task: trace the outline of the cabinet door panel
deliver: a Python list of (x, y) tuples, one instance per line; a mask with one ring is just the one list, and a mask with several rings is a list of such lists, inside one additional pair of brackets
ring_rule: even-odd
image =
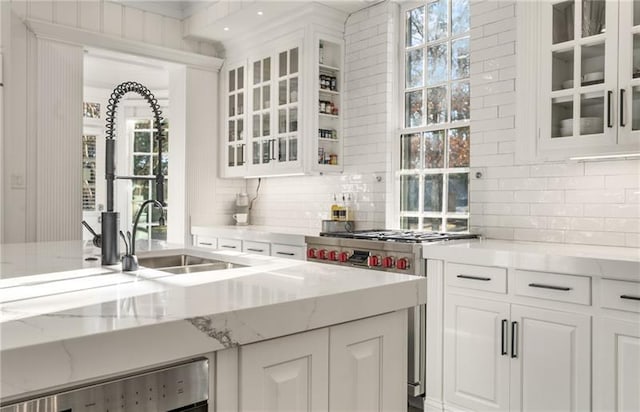
[(511, 370), (511, 411), (581, 411), (590, 410), (590, 363), (591, 359), (590, 338), (590, 317), (586, 315), (574, 314), (516, 305), (512, 305), (511, 320), (517, 322), (516, 339), (516, 357), (512, 357)]
[(310, 411), (327, 410), (328, 403), (328, 329), (321, 329), (305, 333), (248, 345), (240, 349), (240, 411)]
[(621, 118), (619, 122), (620, 130), (619, 143), (637, 149), (640, 145), (640, 23), (640, 1), (620, 1), (619, 32), (619, 93), (622, 93), (619, 100), (622, 104), (620, 111)]
[(393, 313), (333, 327), (330, 328), (330, 410), (355, 412), (392, 411), (406, 410), (407, 344), (407, 311), (399, 311)]
[(597, 410), (604, 411), (640, 411), (640, 322), (634, 322), (603, 318), (598, 323), (596, 333), (597, 345), (594, 352), (596, 355), (594, 368), (595, 386), (597, 390), (594, 394)]
[(445, 400), (473, 410), (507, 410), (509, 397), (509, 358), (502, 354), (503, 344), (502, 339), (503, 320), (509, 320), (509, 304), (450, 294), (446, 296), (445, 309), (444, 387)]

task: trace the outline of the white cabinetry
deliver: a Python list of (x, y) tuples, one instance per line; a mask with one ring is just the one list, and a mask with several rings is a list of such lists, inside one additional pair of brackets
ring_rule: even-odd
[[(407, 357), (406, 311), (396, 311), (388, 314), (244, 346), (239, 348), (239, 356), (218, 356), (218, 370), (233, 371), (228, 362), (237, 363), (239, 372), (238, 379), (238, 411), (397, 411), (406, 410), (406, 362), (398, 361)], [(226, 408), (230, 398), (225, 393), (223, 397)]]
[(240, 350), (240, 411), (320, 411), (327, 410), (328, 399), (329, 369), (328, 339), (329, 330), (327, 328), (244, 346)]
[[(314, 172), (342, 171), (343, 157), (342, 110), (343, 59), (344, 49), (341, 33), (330, 34), (319, 31), (314, 24), (306, 24), (303, 29), (291, 32), (272, 41), (264, 40), (260, 47), (235, 60), (244, 62), (230, 67), (222, 78), (227, 82), (221, 88), (227, 92), (223, 104), (224, 123), (223, 177), (252, 177), (300, 174)], [(248, 102), (246, 109), (240, 112), (237, 106), (241, 97)], [(239, 84), (240, 74), (248, 76)]]
[[(635, 1), (589, 1), (568, 0), (549, 2), (521, 2), (518, 14), (537, 23), (524, 36), (517, 54), (522, 55), (520, 64), (521, 92), (528, 95), (537, 94), (538, 110), (537, 124), (538, 154), (543, 158), (554, 159), (593, 154), (633, 152), (640, 148), (640, 3)], [(527, 70), (530, 65), (538, 70)]]
[[(445, 295), (444, 326), (444, 401), (473, 410), (519, 411), (530, 410), (559, 410), (576, 411), (589, 410), (591, 406), (591, 317), (586, 314), (538, 308), (521, 304), (517, 297), (509, 297), (505, 289), (498, 295), (494, 291), (478, 292), (479, 288), (472, 283), (492, 285), (505, 269), (470, 265), (447, 264), (447, 289)], [(550, 278), (539, 272), (541, 283), (531, 283), (533, 290), (541, 289), (567, 293), (574, 288), (565, 288), (561, 275), (555, 274)], [(514, 271), (517, 276), (533, 276), (536, 272)], [(569, 293), (564, 300), (554, 295), (555, 299), (570, 303), (573, 298)], [(575, 278), (590, 279), (586, 277), (567, 276), (571, 285)], [(454, 283), (450, 279), (462, 280), (469, 283)], [(549, 279), (559, 282), (560, 286), (548, 283)], [(538, 304), (547, 306), (543, 301)]]
[(446, 296), (445, 321), (445, 350), (444, 354), (445, 374), (445, 400), (473, 410), (507, 410), (509, 401), (509, 360), (505, 333), (509, 317), (509, 305), (505, 303), (450, 294)]
[(407, 401), (406, 395), (407, 365), (403, 360), (407, 358), (407, 319), (406, 312), (400, 311), (385, 315), (336, 326), (330, 328), (329, 401), (329, 410), (336, 411), (398, 411), (405, 410)]
[(306, 260), (304, 235), (300, 234), (286, 234), (275, 232), (267, 232), (263, 230), (240, 229), (238, 230), (228, 227), (211, 228), (197, 227), (192, 227), (193, 239), (194, 246), (211, 249), (233, 250), (240, 252), (258, 254), (262, 255), (301, 260)]
[(591, 338), (590, 316), (518, 305), (511, 305), (510, 337), (516, 341), (509, 347), (511, 359), (510, 411), (588, 411), (591, 407)]
[(594, 399), (597, 410), (602, 411), (640, 411), (640, 282), (625, 281), (608, 279), (602, 279), (601, 306), (606, 309), (605, 315), (596, 319), (594, 337), (595, 341), (594, 360), (594, 387), (598, 389), (594, 394)]

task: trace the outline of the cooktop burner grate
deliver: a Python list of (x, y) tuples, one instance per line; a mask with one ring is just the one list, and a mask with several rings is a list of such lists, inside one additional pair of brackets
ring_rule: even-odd
[(479, 237), (475, 234), (461, 233), (431, 232), (418, 232), (394, 230), (362, 230), (364, 231), (342, 232), (326, 232), (320, 233), (320, 236), (329, 237), (349, 239), (375, 240), (380, 241), (389, 241), (411, 243), (418, 243), (450, 240), (463, 239), (473, 239)]

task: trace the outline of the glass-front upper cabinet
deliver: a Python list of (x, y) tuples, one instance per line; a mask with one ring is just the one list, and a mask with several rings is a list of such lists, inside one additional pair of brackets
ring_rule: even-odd
[(617, 131), (615, 126), (616, 114), (615, 92), (617, 87), (617, 29), (618, 3), (601, 0), (565, 0), (565, 1), (545, 3), (541, 21), (545, 22), (541, 32), (542, 62), (539, 70), (544, 71), (541, 90), (547, 103), (542, 105), (545, 109), (543, 114), (542, 133), (548, 144), (554, 147), (560, 147), (574, 144), (577, 139), (586, 144), (615, 144)]
[(638, 145), (640, 141), (640, 0), (620, 2), (619, 62), (619, 89), (621, 106), (620, 111), (619, 125), (621, 130), (619, 138), (621, 143), (627, 145)]
[(560, 0), (540, 3), (539, 20), (539, 40), (540, 76), (538, 93), (539, 111), (539, 132), (540, 150), (546, 154), (570, 156), (633, 151), (640, 141), (640, 6), (640, 0)]
[(227, 71), (227, 78), (226, 131), (225, 135), (226, 147), (225, 153), (226, 157), (226, 174), (229, 176), (239, 176), (244, 173), (246, 161), (245, 108), (246, 95), (245, 88), (246, 80), (245, 78), (245, 66), (237, 66)]

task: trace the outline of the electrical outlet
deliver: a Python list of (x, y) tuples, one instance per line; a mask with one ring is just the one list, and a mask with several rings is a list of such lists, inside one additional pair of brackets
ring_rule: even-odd
[(24, 189), (25, 187), (25, 182), (24, 175), (20, 174), (11, 174), (10, 178), (11, 188), (14, 189)]

